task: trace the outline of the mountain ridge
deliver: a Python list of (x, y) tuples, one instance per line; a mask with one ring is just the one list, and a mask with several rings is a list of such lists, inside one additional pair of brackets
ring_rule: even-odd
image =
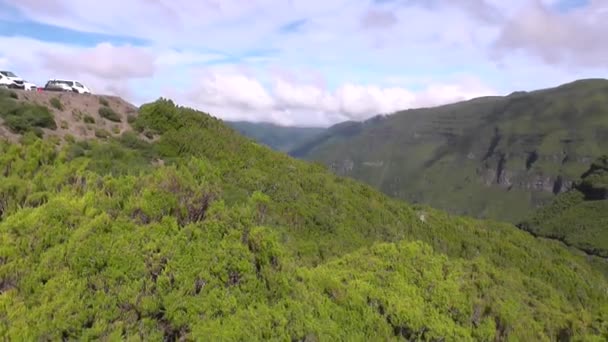
[(517, 92), (501, 97), (488, 97), (432, 108), (412, 109), (385, 116), (381, 116), (359, 123), (350, 123), (346, 131), (329, 129), (317, 139), (291, 151), (290, 155), (324, 163), (337, 173), (364, 181), (392, 196), (412, 202), (427, 203), (453, 212), (482, 217), (490, 217), (515, 222), (530, 213), (531, 209), (549, 203), (554, 193), (565, 192), (587, 167), (608, 148), (608, 122), (604, 108), (608, 107), (608, 82), (604, 79), (585, 79), (564, 84), (557, 87), (525, 92)]

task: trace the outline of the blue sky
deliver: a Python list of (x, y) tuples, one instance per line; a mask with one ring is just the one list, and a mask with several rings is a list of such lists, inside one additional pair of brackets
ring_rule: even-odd
[(548, 87), (581, 78), (606, 77), (608, 69), (608, 42), (603, 38), (608, 29), (608, 2), (601, 0), (323, 0), (154, 0), (107, 0), (100, 2), (73, 0), (0, 0), (0, 68), (9, 69), (29, 80), (42, 84), (49, 78), (62, 77), (82, 80), (97, 92), (115, 94), (139, 104), (164, 96), (223, 118), (301, 125), (328, 125), (344, 120), (358, 120), (407, 108), (437, 105), (475, 97)]

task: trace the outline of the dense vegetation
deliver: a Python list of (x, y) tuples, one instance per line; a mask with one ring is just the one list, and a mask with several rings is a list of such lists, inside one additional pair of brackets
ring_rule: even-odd
[[(602, 341), (608, 339), (608, 282), (604, 276), (558, 242), (538, 239), (510, 225), (453, 216), (426, 207), (406, 205), (354, 181), (334, 176), (321, 165), (302, 162), (272, 151), (238, 135), (219, 120), (161, 99), (141, 107), (132, 132), (104, 141), (67, 142), (58, 150), (54, 142), (26, 134), (20, 144), (0, 143), (0, 334), (4, 340), (90, 340), (94, 339), (193, 340), (399, 340), (469, 341), (519, 340), (524, 341), (577, 340)], [(153, 136), (153, 143), (139, 136)]]
[(42, 135), (42, 128), (56, 129), (57, 127), (53, 114), (46, 106), (19, 101), (16, 93), (0, 89), (0, 118), (3, 120), (5, 125), (11, 132), (20, 134), (28, 132), (33, 132), (40, 136)]
[(518, 226), (536, 235), (558, 239), (585, 251), (590, 254), (608, 258), (608, 156), (604, 156), (592, 164), (589, 170), (582, 175), (582, 179), (576, 183), (572, 190), (559, 195), (550, 205), (539, 210), (530, 218)]
[(225, 122), (242, 134), (255, 140), (260, 143), (279, 151), (287, 152), (313, 139), (326, 130), (324, 128), (312, 127), (302, 127), (282, 126), (269, 123), (256, 123), (241, 121), (230, 121)]
[(331, 167), (334, 172), (361, 180), (392, 196), (412, 202), (428, 204), (454, 213), (519, 222), (536, 208), (549, 203), (555, 195), (563, 192), (586, 170), (594, 159), (608, 152), (608, 80), (599, 79), (578, 81), (550, 89), (528, 92), (519, 92), (503, 97), (488, 97), (440, 107), (408, 110), (387, 116), (379, 116), (364, 122), (344, 123), (330, 129), (316, 139), (294, 149), (291, 154), (298, 157), (321, 162)]

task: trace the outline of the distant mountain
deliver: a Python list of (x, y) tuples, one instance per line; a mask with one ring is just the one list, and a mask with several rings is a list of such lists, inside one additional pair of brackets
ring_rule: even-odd
[(534, 235), (558, 239), (569, 245), (576, 247), (593, 255), (608, 258), (608, 156), (603, 156), (591, 165), (590, 169), (582, 175), (582, 179), (574, 185), (573, 189), (557, 196), (551, 204), (539, 210), (529, 219), (517, 226), (534, 234)]
[(227, 124), (246, 136), (254, 140), (270, 147), (276, 150), (286, 152), (308, 141), (323, 132), (326, 128), (314, 127), (305, 127), (283, 126), (270, 123), (258, 123), (243, 121), (226, 121)]
[(292, 150), (291, 155), (305, 159), (323, 162), (338, 174), (352, 177), (366, 182), (392, 196), (412, 202), (426, 203), (455, 213), (507, 220), (514, 222), (524, 219), (534, 209), (550, 202), (554, 195), (567, 191), (596, 158), (608, 151), (608, 81), (603, 79), (590, 79), (573, 82), (554, 88), (529, 92), (518, 92), (502, 97), (485, 97), (440, 107), (408, 110), (362, 122), (351, 122), (332, 127), (315, 139)]

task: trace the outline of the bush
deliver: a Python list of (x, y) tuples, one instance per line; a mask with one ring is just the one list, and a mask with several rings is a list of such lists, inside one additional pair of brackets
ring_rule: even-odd
[(42, 133), (41, 128), (48, 128), (54, 130), (57, 128), (53, 115), (47, 107), (40, 105), (35, 105), (27, 103), (18, 103), (13, 100), (8, 101), (2, 101), (0, 104), (0, 115), (4, 120), (7, 127), (14, 133), (22, 134), (31, 131), (41, 137)]
[(55, 97), (50, 100), (50, 102), (51, 106), (59, 110), (63, 110), (64, 109), (63, 105), (60, 100), (59, 98)]
[(72, 117), (76, 120), (82, 120), (83, 115), (81, 111), (74, 109), (72, 111)]
[(99, 115), (104, 118), (111, 121), (116, 122), (121, 122), (121, 117), (114, 111), (110, 108), (104, 106), (99, 109)]
[(115, 134), (119, 134), (120, 132), (120, 127), (117, 125), (116, 125), (112, 127), (112, 132)]
[(127, 116), (127, 122), (130, 124), (132, 124), (137, 120), (137, 116), (135, 115), (130, 114), (128, 115)]
[(108, 138), (110, 135), (110, 134), (107, 130), (103, 129), (96, 129), (95, 131), (95, 135), (97, 138), (104, 139)]
[(109, 105), (108, 101), (104, 97), (100, 97), (99, 100), (100, 105), (108, 107)]
[(62, 120), (60, 124), (60, 127), (63, 129), (68, 129), (69, 127), (69, 125), (67, 121), (63, 120)]
[(12, 90), (9, 94), (10, 97), (14, 99), (18, 99), (19, 98), (17, 93), (13, 91)]
[(95, 123), (95, 119), (91, 116), (87, 114), (85, 114), (83, 119), (84, 123), (90, 124), (94, 124)]
[(67, 134), (64, 136), (64, 140), (69, 143), (72, 144), (76, 142), (74, 141), (76, 141), (74, 136), (70, 134)]

